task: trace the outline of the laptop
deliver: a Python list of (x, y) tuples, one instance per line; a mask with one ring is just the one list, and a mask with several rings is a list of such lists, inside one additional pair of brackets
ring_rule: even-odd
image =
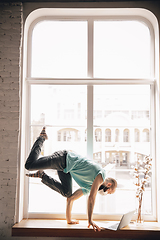
[(121, 229), (129, 224), (131, 220), (133, 215), (134, 215), (135, 210), (133, 211), (131, 211), (124, 214), (123, 215), (120, 221), (120, 222), (114, 224), (112, 223), (102, 223), (101, 225), (102, 229), (105, 229), (103, 230), (107, 229), (111, 230), (116, 231)]

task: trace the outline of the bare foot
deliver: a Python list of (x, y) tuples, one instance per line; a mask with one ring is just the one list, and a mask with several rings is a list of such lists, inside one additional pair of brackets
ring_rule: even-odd
[(44, 172), (39, 170), (40, 171), (35, 172), (37, 173), (31, 173), (25, 175), (29, 177), (42, 178), (43, 174), (44, 174)]
[(44, 126), (40, 134), (40, 136), (42, 136), (46, 141), (48, 138), (48, 137), (46, 133), (46, 128)]
[(66, 223), (70, 224), (79, 224), (79, 220), (71, 220), (72, 221)]

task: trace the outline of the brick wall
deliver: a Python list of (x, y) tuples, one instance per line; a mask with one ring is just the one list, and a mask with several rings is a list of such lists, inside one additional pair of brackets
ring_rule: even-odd
[(20, 54), (21, 30), (21, 3), (0, 3), (0, 239), (4, 238), (7, 239), (11, 234), (11, 227), (14, 223), (15, 209), (16, 185), (17, 171), (17, 155), (18, 143), (19, 121), (19, 70)]

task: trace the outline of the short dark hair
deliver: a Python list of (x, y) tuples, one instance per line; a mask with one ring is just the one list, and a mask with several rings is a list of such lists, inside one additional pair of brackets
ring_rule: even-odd
[(109, 183), (113, 184), (111, 185), (111, 189), (115, 189), (117, 186), (117, 181), (113, 178), (110, 177), (106, 179), (107, 184), (108, 183)]

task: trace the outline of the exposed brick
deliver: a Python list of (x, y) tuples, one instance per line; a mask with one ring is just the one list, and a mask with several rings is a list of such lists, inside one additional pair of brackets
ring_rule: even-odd
[(3, 2), (5, 3), (0, 3), (0, 127), (0, 157), (0, 204), (0, 239), (7, 239), (11, 238), (11, 227), (14, 223), (15, 207), (16, 188), (17, 176), (17, 152), (18, 146), (19, 112), (19, 66), (20, 50), (21, 28), (21, 3), (7, 3)]
[(3, 82), (6, 83), (19, 83), (19, 78), (9, 77), (5, 77), (2, 82), (2, 78), (3, 77), (0, 78), (1, 80), (0, 82), (4, 83)]
[(12, 26), (10, 22), (9, 24), (7, 23), (2, 23), (1, 26), (2, 31), (4, 29), (11, 29)]
[(4, 88), (3, 89), (5, 90), (10, 89), (8, 90), (12, 89), (10, 90), (15, 89), (19, 89), (19, 82), (18, 81), (16, 82), (12, 81), (14, 82), (7, 81), (9, 82), (4, 81), (2, 84), (0, 80), (0, 89)]

